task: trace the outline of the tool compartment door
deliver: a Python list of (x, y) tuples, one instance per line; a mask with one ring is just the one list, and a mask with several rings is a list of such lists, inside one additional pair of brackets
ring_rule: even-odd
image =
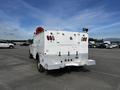
[(81, 53), (88, 53), (88, 34), (86, 33), (80, 33), (79, 40), (80, 40), (79, 51)]
[(59, 48), (59, 52), (61, 52), (61, 54), (66, 55), (69, 53), (70, 55), (74, 55), (77, 53), (75, 52), (79, 50), (78, 41), (77, 33), (75, 32), (67, 32), (63, 31), (65, 32), (59, 32), (56, 37), (57, 41), (57, 45)]

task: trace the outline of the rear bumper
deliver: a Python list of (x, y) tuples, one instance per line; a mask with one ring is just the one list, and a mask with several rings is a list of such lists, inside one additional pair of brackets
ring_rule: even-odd
[(90, 58), (90, 60), (78, 62), (72, 62), (66, 63), (56, 64), (58, 63), (51, 65), (47, 65), (47, 69), (46, 67), (47, 70), (51, 70), (63, 68), (69, 66), (86, 66), (86, 65), (88, 66), (92, 65), (96, 65), (96, 64), (95, 60), (91, 60)]

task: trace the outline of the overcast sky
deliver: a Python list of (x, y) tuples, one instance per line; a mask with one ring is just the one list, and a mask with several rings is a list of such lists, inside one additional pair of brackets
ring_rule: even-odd
[(100, 38), (104, 38), (115, 37), (120, 38), (120, 1), (118, 0), (0, 0), (0, 39), (25, 39), (32, 38), (33, 33), (35, 30), (35, 29), (37, 26), (41, 26), (45, 28), (46, 29), (52, 29), (72, 31), (81, 31), (83, 27), (85, 27), (89, 28), (89, 31), (90, 37)]

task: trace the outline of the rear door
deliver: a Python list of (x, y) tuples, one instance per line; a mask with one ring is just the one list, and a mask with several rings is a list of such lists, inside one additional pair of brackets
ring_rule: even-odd
[(63, 31), (65, 32), (59, 32), (56, 37), (57, 43), (57, 45), (59, 49), (58, 50), (62, 53), (60, 54), (65, 54), (65, 55), (69, 54), (72, 55), (76, 54), (76, 50), (77, 52), (79, 48), (77, 47), (79, 47), (78, 44), (78, 40), (77, 33), (75, 32), (67, 32)]

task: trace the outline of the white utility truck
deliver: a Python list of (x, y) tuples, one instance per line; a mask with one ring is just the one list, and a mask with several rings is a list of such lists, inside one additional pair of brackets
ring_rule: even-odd
[(33, 39), (33, 44), (30, 45), (30, 51), (29, 49), (30, 58), (33, 58), (37, 60), (37, 65), (38, 71), (42, 72), (46, 70), (50, 70), (63, 68), (69, 66), (80, 66), (91, 65), (95, 65), (95, 60), (89, 60), (88, 57), (88, 36), (87, 32), (81, 32), (83, 33), (78, 32), (60, 31), (49, 30), (45, 30), (41, 27), (39, 27), (36, 29), (36, 33), (35, 31)]

